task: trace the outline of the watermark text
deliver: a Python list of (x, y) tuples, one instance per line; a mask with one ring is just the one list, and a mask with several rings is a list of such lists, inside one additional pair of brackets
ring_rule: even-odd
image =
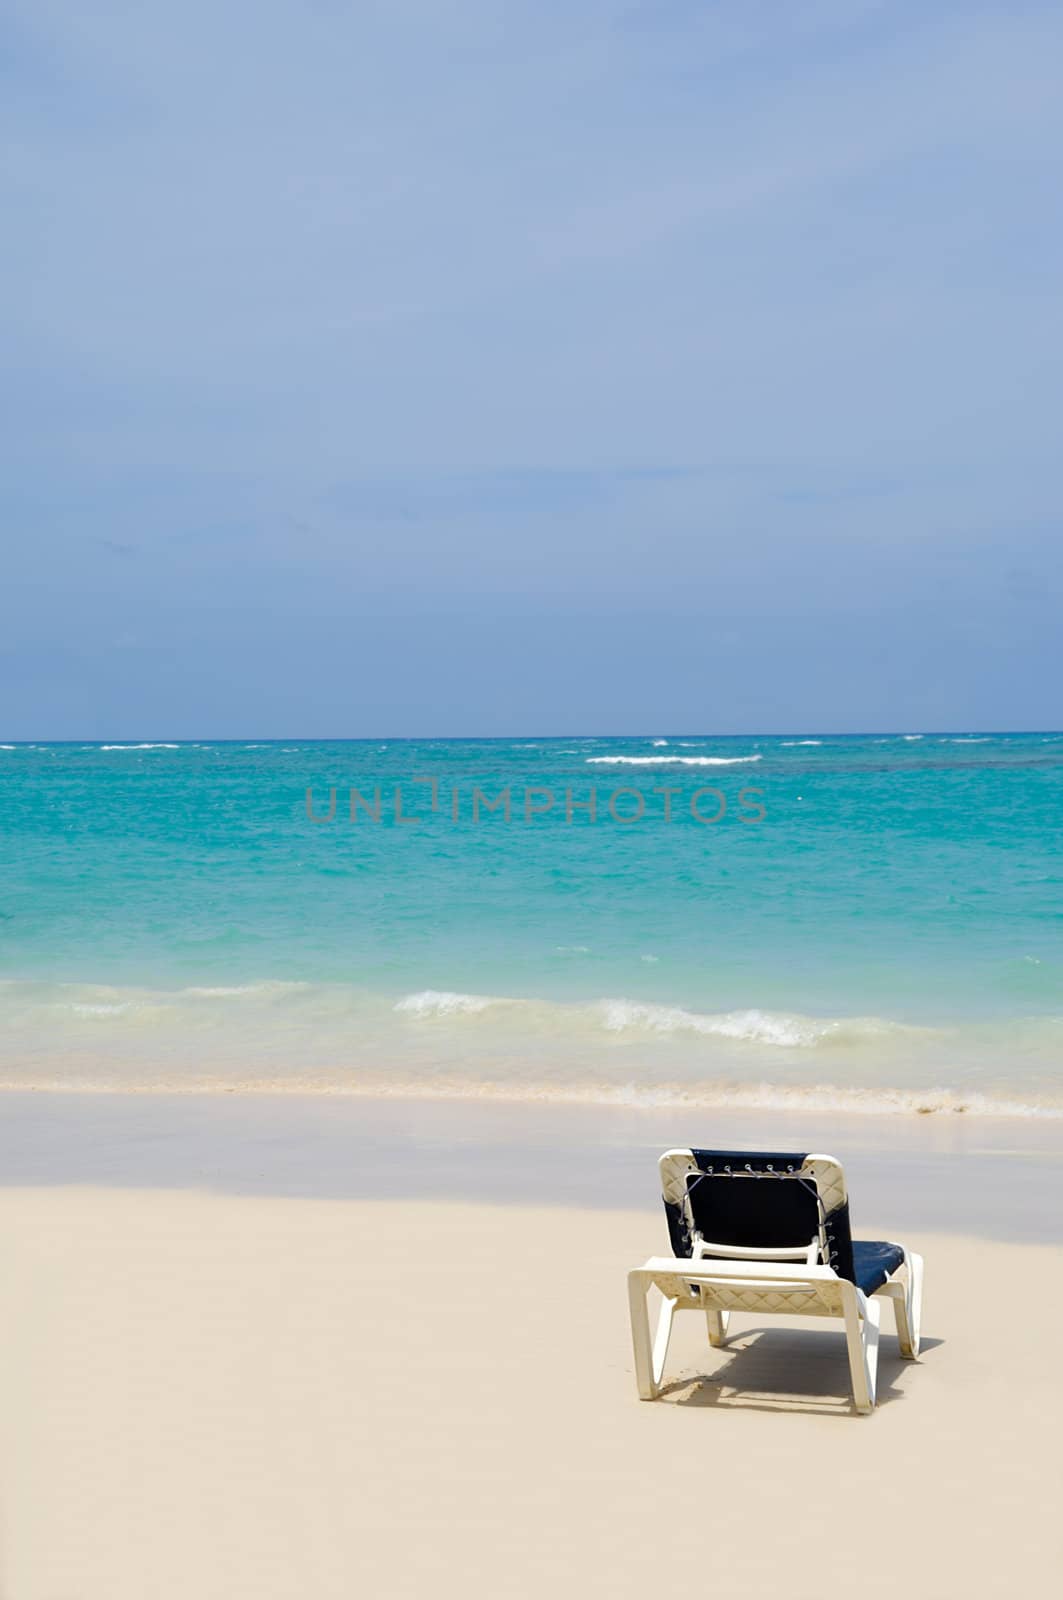
[(623, 826), (651, 822), (668, 824), (687, 819), (706, 827), (729, 820), (751, 826), (767, 819), (763, 790), (750, 784), (730, 793), (717, 786), (700, 786), (689, 791), (677, 785), (654, 786), (648, 790), (625, 785), (604, 793), (596, 787), (578, 791), (537, 785), (505, 786), (498, 790), (477, 784), (449, 785), (435, 776), (408, 780), (409, 788), (398, 782), (386, 789), (378, 784), (370, 788), (307, 787), (305, 797), (306, 818), (314, 825), (346, 821), (361, 826), (386, 822), (412, 827), (438, 816), (457, 822), (534, 825), (548, 818), (566, 825), (589, 825), (604, 821)]

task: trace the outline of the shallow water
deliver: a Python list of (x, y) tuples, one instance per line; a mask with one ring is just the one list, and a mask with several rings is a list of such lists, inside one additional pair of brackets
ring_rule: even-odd
[(628, 739), (178, 743), (161, 739), (0, 748), (0, 1040), (4, 1083), (186, 1088), (245, 1085), (387, 1094), (506, 1096), (632, 1104), (828, 1105), (865, 1110), (928, 1109), (1055, 1116), (1063, 1110), (1063, 736), (963, 734), (715, 739), (663, 733)]

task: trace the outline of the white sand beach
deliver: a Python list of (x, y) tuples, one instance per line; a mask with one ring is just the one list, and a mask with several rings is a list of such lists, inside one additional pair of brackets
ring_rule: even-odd
[[(906, 1230), (928, 1261), (923, 1357), (900, 1362), (892, 1332), (883, 1335), (879, 1410), (867, 1419), (850, 1410), (844, 1340), (836, 1326), (739, 1318), (732, 1348), (710, 1350), (699, 1317), (679, 1320), (663, 1399), (641, 1404), (635, 1396), (624, 1292), (624, 1270), (663, 1247), (662, 1217), (656, 1212), (416, 1200), (329, 1200), (166, 1190), (40, 1186), (0, 1191), (3, 1600), (285, 1600), (370, 1595), (646, 1595), (655, 1584), (700, 1584), (753, 1595), (821, 1596), (828, 1579), (877, 1595), (990, 1597), (1053, 1590), (1063, 1556), (1057, 1428), (1063, 1391), (1057, 1332), (1063, 1309), (1063, 1249)], [(860, 1224), (865, 1237), (897, 1232), (885, 1215)]]
[[(0, 1600), (1047, 1600), (1063, 1595), (1063, 526), (1063, 242), (1055, 152), (1063, 146), (1063, 4), (809, 2), (460, 4), (19, 0), (4, 9), (3, 124), (10, 152), (0, 329), (8, 391), (0, 443)], [(639, 1289), (678, 1316), (659, 1394), (638, 1398), (659, 1385)]]

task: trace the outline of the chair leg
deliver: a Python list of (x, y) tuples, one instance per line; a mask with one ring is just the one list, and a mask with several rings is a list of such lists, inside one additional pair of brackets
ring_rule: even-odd
[(676, 1300), (665, 1297), (662, 1302), (653, 1348), (653, 1369), (652, 1374), (655, 1393), (659, 1388), (662, 1378), (670, 1340), (676, 1305)]
[(655, 1336), (651, 1344), (647, 1301), (649, 1282), (636, 1270), (628, 1274), (629, 1305), (637, 1387), (641, 1399), (652, 1400), (657, 1397), (666, 1359), (677, 1301), (667, 1297), (663, 1299)]
[(653, 1374), (654, 1361), (650, 1335), (647, 1299), (648, 1293), (648, 1283), (637, 1270), (628, 1274), (629, 1308), (637, 1388), (641, 1399), (654, 1400), (658, 1391)]
[(919, 1255), (905, 1251), (905, 1267), (904, 1298), (895, 1297), (893, 1301), (900, 1354), (907, 1359), (915, 1359), (919, 1356), (924, 1259)]
[(706, 1310), (709, 1345), (720, 1348), (725, 1342), (729, 1325), (730, 1311)]
[(846, 1284), (843, 1294), (843, 1305), (853, 1397), (856, 1408), (862, 1415), (872, 1412), (875, 1404), (878, 1351), (881, 1309), (880, 1303), (864, 1296), (853, 1286)]

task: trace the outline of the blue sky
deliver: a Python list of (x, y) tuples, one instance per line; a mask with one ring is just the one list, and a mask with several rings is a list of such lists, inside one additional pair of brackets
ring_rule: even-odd
[(4, 627), (0, 637), (0, 737), (442, 734), (1061, 726), (1063, 554), (1059, 476), (1063, 238), (1058, 199), (1063, 11), (1051, 4), (556, 0), (258, 0), (110, 3), (7, 0), (0, 103), (6, 161), (1, 279)]

